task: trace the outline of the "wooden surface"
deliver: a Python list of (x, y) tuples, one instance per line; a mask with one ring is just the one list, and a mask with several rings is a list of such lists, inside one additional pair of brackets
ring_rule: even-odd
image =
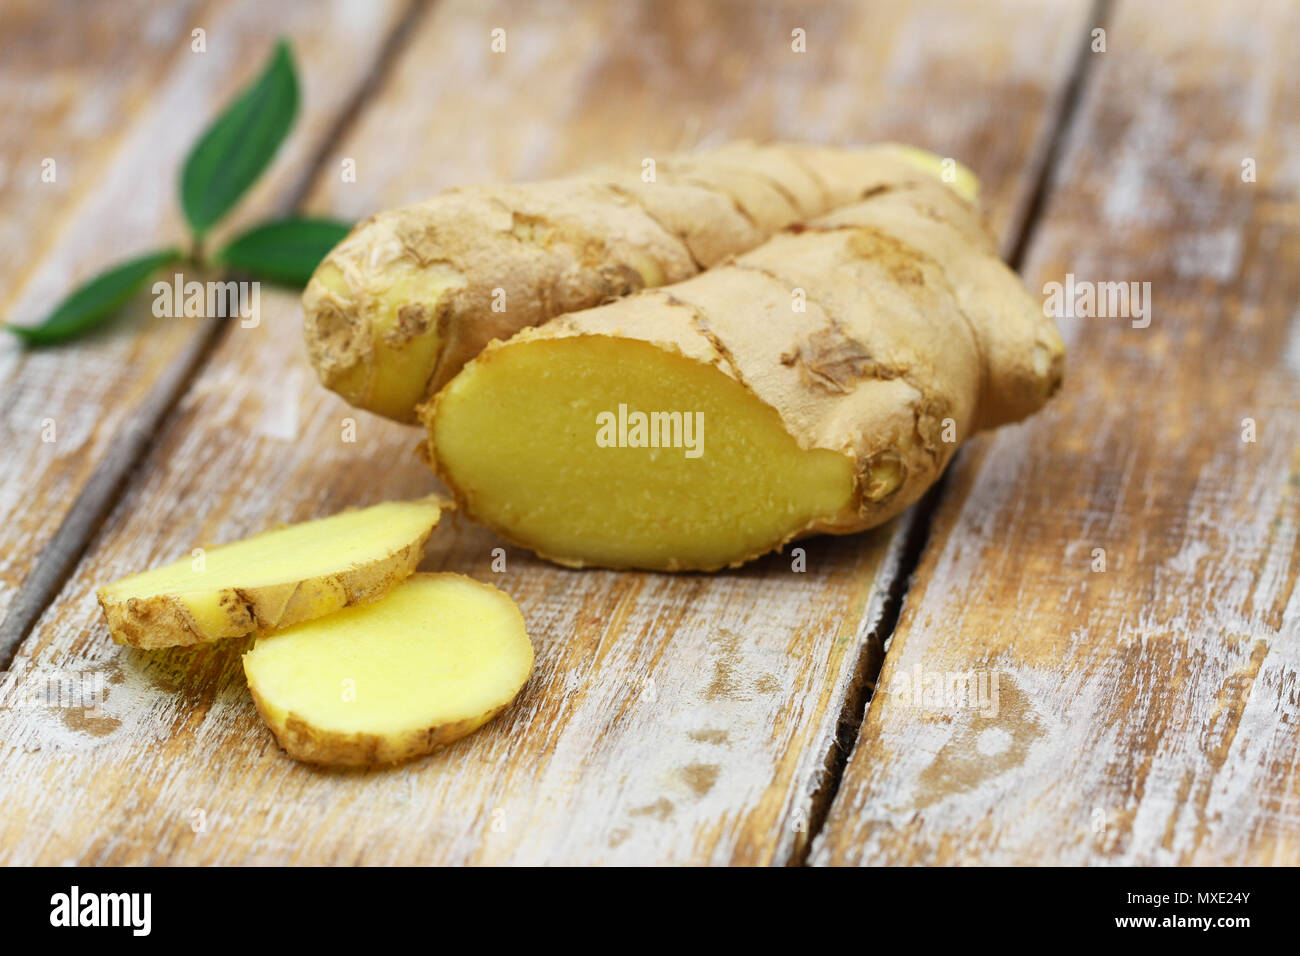
[[(52, 352), (0, 352), (4, 439), (0, 612), (22, 673), (78, 672), (104, 680), (102, 712), (40, 706), (0, 708), (0, 863), (723, 863), (1188, 860), (1296, 861), (1297, 469), (1296, 173), (1282, 165), (1297, 145), (1297, 69), (1285, 51), (1285, 7), (1262, 6), (1251, 23), (1161, 30), (1145, 4), (1108, 11), (1108, 53), (1080, 57), (1098, 13), (1085, 3), (626, 3), (440, 3), (424, 7), (361, 4), (324, 16), (227, 1), (157, 17), (157, 54), (129, 64), (119, 48), (142, 14), (114, 6), (77, 47), (0, 61), (4, 86), (65, 56), (64, 109), (38, 114), (39, 139), (0, 139), (6, 165), (66, 149), (87, 181), (60, 193), (0, 180), (21, 213), (0, 236), (42, 235), (0, 269), (0, 301), (21, 316), (118, 253), (179, 234), (172, 182), (189, 139), (281, 31), (293, 37), (306, 94), (299, 130), (239, 218), (302, 200), (308, 210), (355, 217), (462, 182), (526, 178), (744, 136), (842, 142), (897, 138), (963, 159), (982, 176), (988, 216), (1009, 255), (1025, 250), (1031, 288), (1059, 275), (1154, 281), (1158, 306), (1150, 327), (1072, 326), (1068, 391), (1038, 420), (981, 439), (961, 455), (932, 519), (925, 507), (872, 534), (805, 541), (807, 572), (793, 573), (788, 554), (713, 576), (566, 571), (509, 547), (504, 574), (490, 567), (499, 539), (453, 515), (435, 532), (424, 568), (458, 570), (501, 586), (519, 601), (537, 649), (537, 669), (517, 704), (485, 729), (435, 755), (388, 771), (326, 772), (289, 761), (260, 723), (243, 682), (237, 646), (148, 654), (113, 646), (92, 598), (98, 583), (270, 525), (430, 489), (433, 480), (410, 452), (418, 433), (353, 410), (317, 385), (302, 350), (297, 296), (263, 287), (261, 326), (223, 329), (145, 319), (148, 304), (96, 339)], [(887, 691), (865, 704), (889, 639), (882, 688), (900, 668), (997, 668), (1002, 709), (987, 726), (963, 713), (904, 712)], [(193, 25), (234, 44), (224, 57), (188, 53)], [(85, 127), (85, 89), (99, 89), (118, 121)], [(1239, 183), (1240, 154), (1257, 156), (1260, 182)], [(69, 423), (53, 446), (39, 442), (43, 418)], [(1240, 446), (1240, 419), (1259, 422), (1259, 442)], [(492, 28), (507, 29), (507, 53), (489, 52)], [(1108, 571), (1089, 572), (1093, 547), (1107, 548)], [(896, 605), (925, 542), (895, 633)], [(46, 13), (34, 5), (22, 22), (35, 35)], [(790, 51), (793, 28), (807, 31), (808, 53)], [(339, 177), (343, 159), (356, 161), (357, 182)]]
[[(1300, 28), (1294, 5), (1198, 6), (1198, 16), (1169, 18), (1151, 4), (1119, 4), (1108, 25), (1108, 51), (1093, 66), (1048, 205), (1027, 254), (1030, 287), (1064, 278), (1150, 281), (1153, 308), (1148, 328), (1121, 318), (1078, 318), (1066, 322), (1070, 366), (1064, 391), (1044, 415), (973, 443), (952, 475), (857, 748), (812, 858), (820, 863), (1300, 864), (1300, 549), (1300, 311), (1300, 185), (1294, 149), (1300, 142), (1300, 68), (1289, 40)], [(997, 708), (916, 706), (916, 668), (924, 675), (975, 672), (998, 680)], [(1258, 181), (1242, 182), (1242, 159), (1256, 159)], [(1256, 420), (1257, 441), (1242, 441), (1246, 418)]]
[[(185, 152), (226, 100), (256, 74), (279, 32), (292, 33), (304, 94), (303, 117), (263, 181), (246, 197), (226, 229), (267, 214), (298, 191), (307, 169), (372, 69), (381, 45), (400, 11), (395, 3), (356, 6), (355, 17), (319, 18), (303, 7), (234, 0), (188, 12), (181, 6), (163, 15), (116, 4), (103, 24), (87, 26), (90, 43), (58, 43), (72, 21), (87, 19), (51, 4), (37, 5), (19, 32), (4, 31), (5, 42), (30, 50), (4, 62), (5, 84), (20, 85), (30, 73), (71, 99), (62, 109), (31, 111), (36, 140), (55, 162), (56, 182), (40, 182), (41, 162), (23, 135), (1, 145), (3, 162), (13, 173), (4, 183), (6, 222), (12, 193), (23, 232), (30, 226), (41, 253), (37, 259), (19, 246), (13, 269), (0, 254), (0, 305), (16, 322), (36, 322), (77, 283), (123, 257), (184, 242), (176, 183)], [(203, 360), (218, 326), (208, 321), (153, 317), (148, 295), (141, 295), (117, 324), (69, 349), (24, 351), (10, 335), (0, 345), (0, 385), (5, 411), (0, 426), (0, 584), (0, 652), (7, 656), (75, 558), (169, 407), (188, 386), (191, 370)], [(114, 85), (97, 82), (136, 58), (146, 60), (127, 95), (113, 96)], [(206, 30), (206, 52), (191, 50), (191, 28)], [(94, 148), (83, 145), (86, 128), (101, 131)], [(141, 32), (153, 45), (143, 54), (138, 47)], [(49, 421), (56, 441), (42, 440)], [(39, 65), (28, 58), (48, 46)]]

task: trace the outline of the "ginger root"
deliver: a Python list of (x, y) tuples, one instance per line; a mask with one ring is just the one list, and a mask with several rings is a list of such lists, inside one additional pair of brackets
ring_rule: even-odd
[(1021, 419), (1043, 405), (1062, 381), (1064, 350), (1057, 330), (998, 255), (972, 206), (933, 178), (895, 184), (685, 281), (561, 317), (489, 346), (422, 409), (431, 462), (468, 515), (522, 545), (565, 565), (709, 570), (737, 565), (808, 534), (857, 532), (884, 522), (918, 499), (943, 470), (961, 441), (977, 430)]
[(423, 555), (423, 547), (447, 502), (435, 495), (415, 502), (391, 502), (269, 531), (241, 541), (212, 548), (168, 565), (126, 577), (98, 589), (97, 595), (114, 641), (140, 648), (183, 646), (248, 635), (260, 629), (285, 627), (324, 616), (351, 605), (375, 599), (412, 573)]
[(973, 175), (955, 163), (907, 146), (885, 145), (858, 149), (737, 143), (706, 153), (660, 158), (649, 181), (646, 167), (605, 167), (573, 178), (519, 185), (492, 185), (451, 189), (426, 202), (377, 214), (361, 224), (320, 264), (304, 293), (304, 331), (309, 353), (322, 383), (356, 406), (405, 422), (416, 421), (416, 406), (434, 394), (493, 339), (506, 339), (521, 329), (640, 290), (679, 282), (759, 245), (781, 230), (882, 190), (943, 176), (971, 202), (977, 189)]

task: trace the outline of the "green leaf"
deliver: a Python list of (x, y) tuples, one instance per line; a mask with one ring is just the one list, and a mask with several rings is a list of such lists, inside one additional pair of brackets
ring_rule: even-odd
[(350, 224), (327, 219), (290, 217), (256, 226), (236, 238), (216, 256), (216, 261), (238, 271), (257, 278), (299, 287), (305, 286), (320, 262), (350, 231)]
[(280, 39), (267, 66), (259, 78), (243, 92), (206, 131), (187, 157), (180, 181), (181, 200), (185, 215), (196, 235), (200, 237), (229, 210), (265, 169), (286, 137), (295, 119), (299, 101), (299, 89), (291, 51), (287, 42)]
[(66, 297), (40, 324), (29, 326), (6, 325), (6, 329), (22, 338), (28, 345), (39, 346), (56, 344), (73, 338), (96, 327), (122, 307), (158, 268), (183, 260), (182, 251), (173, 248), (144, 255), (116, 266), (98, 275)]

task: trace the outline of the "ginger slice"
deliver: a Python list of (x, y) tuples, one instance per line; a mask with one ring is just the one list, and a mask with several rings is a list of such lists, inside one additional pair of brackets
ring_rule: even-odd
[(375, 602), (259, 637), (254, 648), (243, 656), (244, 669), (258, 709), (282, 747), (297, 760), (328, 765), (365, 766), (388, 764), (422, 755), (473, 732), (511, 704), (531, 673), (534, 657), (519, 607), (502, 591), (458, 574), (416, 574)]
[(417, 501), (387, 503), (272, 530), (237, 542), (210, 548), (174, 563), (123, 578), (98, 589), (97, 595), (115, 642), (145, 649), (190, 645), (248, 635), (260, 629), (284, 627), (330, 614), (350, 605), (372, 600), (412, 573), (422, 557), (424, 545), (447, 502), (434, 495)]

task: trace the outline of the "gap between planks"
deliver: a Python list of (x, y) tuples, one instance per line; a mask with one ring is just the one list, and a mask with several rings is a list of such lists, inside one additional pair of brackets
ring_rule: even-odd
[[(794, 849), (787, 866), (807, 866), (812, 846), (829, 816), (865, 719), (913, 578), (929, 540), (932, 523), (960, 454), (960, 450), (938, 481), (912, 509), (900, 534), (902, 541), (880, 572), (888, 577), (887, 594), (875, 626), (862, 645), (851, 686), (846, 694), (834, 737), (825, 758), (826, 775), (812, 796), (807, 833)], [(1056, 167), (1075, 116), (1088, 78), (1094, 73), (1090, 51), (1092, 30), (1108, 26), (1114, 0), (1094, 0), (1081, 40), (1038, 158), (1031, 191), (1003, 244), (1004, 255), (1010, 267), (1019, 273), (1056, 183)]]
[[(188, 384), (197, 377), (216, 350), (228, 327), (219, 319), (207, 319), (205, 327), (146, 398), (139, 410), (126, 423), (112, 450), (96, 468), (55, 533), (34, 564), (0, 625), (0, 671), (7, 669), (38, 620), (88, 550), (104, 520), (120, 498), (132, 471), (145, 459), (159, 427), (186, 394)], [(384, 39), (373, 61), (325, 134), (321, 137), (304, 172), (289, 189), (274, 211), (284, 216), (301, 207), (329, 159), (330, 151), (342, 140), (369, 99), (384, 83), (420, 21), (438, 0), (409, 0), (405, 10)]]

